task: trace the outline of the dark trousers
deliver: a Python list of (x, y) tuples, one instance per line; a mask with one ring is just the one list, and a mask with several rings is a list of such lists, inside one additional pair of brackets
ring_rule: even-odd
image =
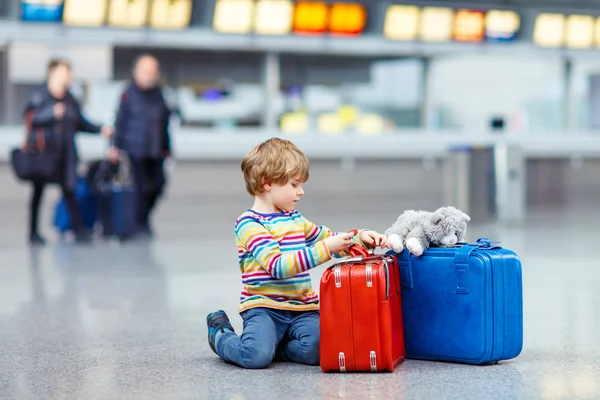
[[(33, 188), (30, 204), (30, 224), (29, 226), (30, 234), (38, 233), (39, 210), (45, 187), (45, 183), (36, 182), (32, 184)], [(83, 230), (83, 224), (77, 203), (74, 192), (66, 189), (65, 186), (62, 186), (63, 195), (70, 215), (71, 216), (72, 226), (75, 233), (81, 233)]]
[(149, 217), (151, 213), (162, 193), (165, 182), (162, 159), (132, 159), (133, 175), (137, 197), (137, 220), (140, 228), (149, 228)]

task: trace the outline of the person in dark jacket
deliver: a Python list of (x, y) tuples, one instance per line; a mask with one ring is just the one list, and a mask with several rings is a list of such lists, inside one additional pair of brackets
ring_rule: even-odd
[(140, 234), (152, 235), (149, 219), (151, 213), (162, 193), (166, 181), (163, 167), (165, 159), (170, 156), (169, 118), (171, 113), (163, 97), (161, 89), (158, 85), (159, 73), (159, 63), (152, 55), (142, 55), (136, 59), (133, 70), (133, 81), (126, 89), (122, 95), (115, 125), (115, 144), (118, 149), (126, 152), (131, 160), (137, 197), (137, 215)]
[[(101, 133), (106, 136), (112, 136), (113, 128), (109, 126), (102, 126), (91, 123), (83, 116), (78, 102), (68, 89), (71, 84), (71, 69), (70, 64), (67, 60), (54, 59), (48, 65), (46, 85), (33, 93), (26, 104), (25, 111), (26, 117), (32, 114), (32, 129), (27, 140), (34, 141), (34, 132), (41, 129), (48, 139), (47, 150), (57, 153), (59, 165), (56, 181), (61, 187), (71, 218), (73, 228), (77, 242), (87, 242), (91, 240), (91, 233), (85, 230), (79, 212), (74, 193), (77, 179), (76, 170), (78, 157), (75, 140), (75, 132)], [(44, 244), (45, 240), (39, 233), (38, 229), (39, 209), (45, 186), (48, 182), (35, 181), (33, 185), (33, 190), (30, 205), (29, 239), (32, 244)]]

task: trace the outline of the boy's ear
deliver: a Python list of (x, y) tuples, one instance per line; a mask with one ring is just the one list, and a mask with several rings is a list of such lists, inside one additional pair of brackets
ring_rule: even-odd
[(269, 192), (271, 190), (272, 186), (271, 182), (266, 182), (266, 180), (263, 184), (263, 188), (265, 192)]

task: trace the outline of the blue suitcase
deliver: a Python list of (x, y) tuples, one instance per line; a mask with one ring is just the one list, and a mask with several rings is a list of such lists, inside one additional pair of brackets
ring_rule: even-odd
[(448, 248), (429, 248), (418, 258), (405, 249), (402, 253), (389, 252), (398, 258), (402, 293), (402, 300), (406, 357), (414, 359), (446, 361), (471, 364), (486, 364), (514, 358), (521, 353), (523, 341), (522, 291), (522, 274), (520, 258), (513, 252), (491, 244), (488, 239), (480, 239), (474, 244), (461, 244)]
[(63, 0), (23, 0), (21, 3), (21, 18), (23, 21), (44, 22), (59, 22), (62, 20), (63, 8)]
[[(87, 229), (93, 229), (97, 220), (97, 203), (95, 198), (91, 191), (89, 186), (85, 178), (79, 176), (77, 183), (75, 194), (83, 224)], [(54, 226), (61, 234), (69, 231), (72, 229), (70, 213), (63, 197), (56, 206), (54, 216)]]
[(132, 237), (137, 232), (137, 197), (132, 178), (130, 159), (124, 153), (120, 153), (118, 163), (114, 165), (107, 161), (101, 161), (91, 164), (88, 175), (98, 199), (99, 218), (102, 226), (102, 230), (104, 238), (117, 237), (122, 240)]
[(117, 237), (122, 240), (128, 239), (135, 234), (137, 229), (136, 213), (136, 193), (132, 185), (123, 185), (116, 183), (112, 183), (99, 193), (99, 213), (102, 226), (103, 236), (106, 238), (113, 237)]

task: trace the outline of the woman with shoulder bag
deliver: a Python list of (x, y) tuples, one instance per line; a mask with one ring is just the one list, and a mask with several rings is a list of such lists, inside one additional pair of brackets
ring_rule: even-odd
[(91, 233), (84, 228), (79, 211), (74, 193), (77, 179), (76, 170), (78, 158), (75, 140), (75, 132), (101, 133), (105, 136), (110, 136), (114, 133), (112, 126), (102, 126), (91, 123), (82, 115), (80, 106), (78, 102), (68, 89), (71, 84), (71, 70), (70, 63), (65, 60), (56, 59), (49, 62), (46, 86), (33, 93), (28, 102), (25, 111), (26, 115), (31, 115), (31, 129), (28, 140), (35, 141), (37, 133), (41, 131), (46, 139), (46, 151), (54, 151), (57, 162), (57, 170), (56, 177), (50, 181), (32, 181), (33, 188), (30, 206), (29, 237), (30, 244), (42, 244), (46, 242), (39, 233), (38, 227), (39, 208), (46, 183), (57, 183), (61, 186), (71, 219), (77, 242), (91, 242)]

